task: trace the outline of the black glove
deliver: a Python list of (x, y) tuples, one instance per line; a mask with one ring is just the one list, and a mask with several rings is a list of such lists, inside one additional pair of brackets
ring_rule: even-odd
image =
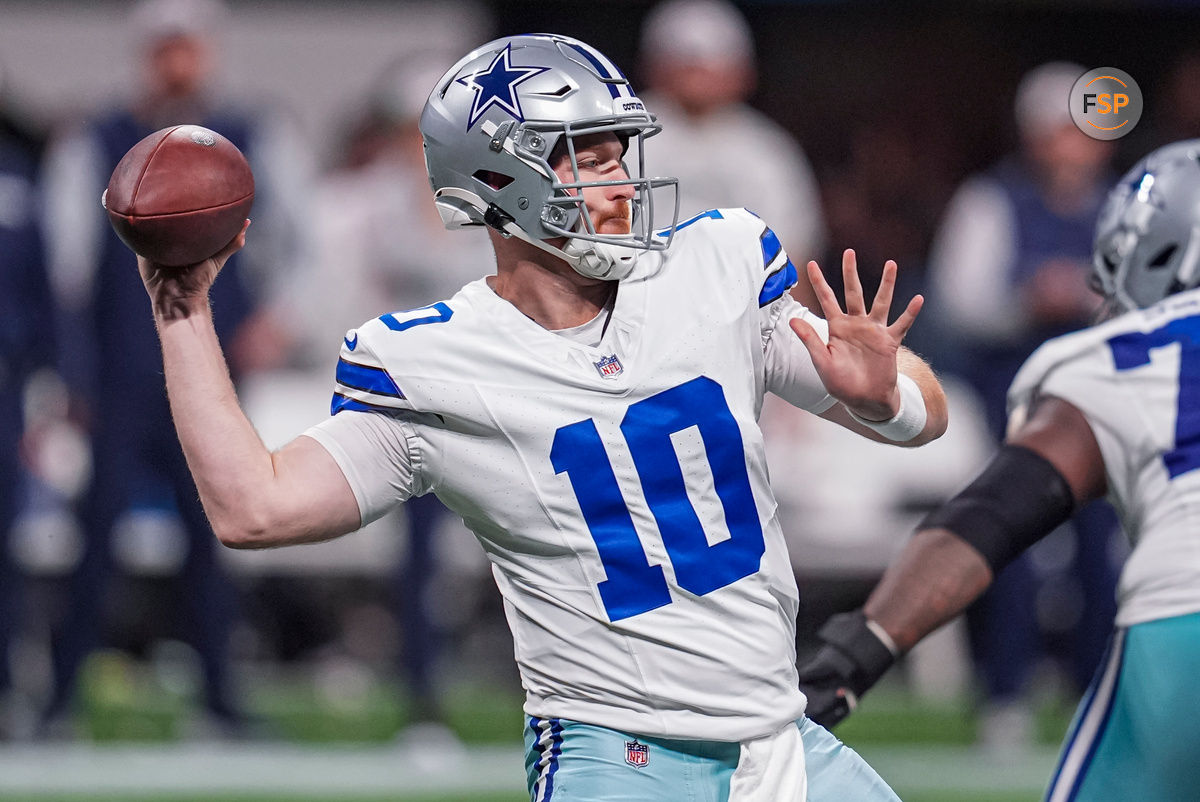
[(889, 648), (867, 625), (866, 615), (860, 610), (832, 616), (817, 633), (823, 644), (815, 656), (799, 668), (799, 683), (808, 700), (805, 716), (830, 729), (847, 717), (856, 707), (859, 699), (897, 660)]

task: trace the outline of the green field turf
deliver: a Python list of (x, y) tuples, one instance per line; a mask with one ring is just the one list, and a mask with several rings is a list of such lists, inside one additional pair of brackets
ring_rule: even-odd
[[(353, 692), (324, 693), (304, 671), (251, 676), (244, 691), (255, 725), (243, 750), (254, 755), (240, 769), (250, 777), (268, 759), (282, 783), (239, 782), (205, 786), (132, 779), (123, 787), (99, 783), (93, 793), (73, 793), (87, 784), (9, 783), (0, 775), (0, 802), (338, 802), (525, 802), (520, 759), (523, 718), (519, 688), (460, 682), (445, 699), (448, 724), (471, 753), (448, 771), (447, 782), (457, 782), (459, 790), (438, 795), (430, 792), (443, 786), (439, 774), (432, 783), (413, 774), (409, 792), (374, 793), (377, 789), (404, 784), (403, 744), (396, 740), (409, 720), (409, 706), (402, 689), (392, 681), (374, 679), (353, 685)], [(1037, 744), (1029, 754), (1009, 764), (975, 751), (976, 720), (970, 704), (962, 701), (932, 704), (912, 698), (898, 685), (884, 684), (835, 733), (875, 766), (905, 802), (1036, 802), (1053, 767), (1055, 748), (1067, 726), (1073, 700), (1049, 699), (1042, 704), (1037, 720)], [(75, 725), (81, 741), (64, 743), (65, 767), (84, 765), (69, 750), (92, 744), (97, 759), (111, 763), (152, 757), (151, 772), (171, 771), (171, 761), (190, 754), (195, 700), (165, 685), (143, 665), (109, 652), (88, 664)], [(291, 780), (297, 766), (316, 762), (338, 777), (316, 791)], [(354, 784), (359, 764), (383, 781), (374, 785)], [(244, 747), (226, 741), (223, 747), (235, 758)], [(297, 751), (278, 754), (278, 744)], [(0, 764), (6, 749), (0, 744)]]
[[(336, 696), (320, 692), (311, 678), (302, 672), (257, 676), (247, 683), (245, 695), (251, 715), (260, 729), (254, 734), (295, 743), (384, 743), (392, 740), (409, 722), (409, 705), (403, 691), (395, 682), (369, 678), (351, 694)], [(164, 688), (146, 667), (112, 652), (94, 656), (85, 667), (81, 708), (76, 722), (86, 738), (97, 743), (174, 741), (187, 736), (187, 721), (195, 702)], [(930, 703), (913, 698), (897, 685), (884, 683), (867, 696), (858, 711), (838, 728), (836, 734), (850, 745), (898, 744), (965, 745), (975, 742), (977, 720), (967, 700)], [(519, 743), (523, 724), (520, 688), (459, 682), (444, 699), (447, 723), (464, 744)], [(1040, 703), (1035, 721), (1038, 744), (1056, 746), (1067, 729), (1075, 700), (1051, 698)]]

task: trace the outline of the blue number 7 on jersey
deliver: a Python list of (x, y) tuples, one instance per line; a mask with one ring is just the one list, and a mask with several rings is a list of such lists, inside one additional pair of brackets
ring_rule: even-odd
[[(741, 434), (719, 384), (706, 377), (700, 377), (630, 405), (620, 426), (641, 480), (642, 491), (659, 529), (680, 589), (701, 596), (756, 572), (766, 548), (746, 466)], [(598, 588), (611, 622), (669, 605), (671, 598), (663, 567), (649, 565), (607, 453), (592, 418), (557, 429), (549, 457), (557, 473), (567, 473), (607, 575)], [(731, 538), (711, 546), (687, 493), (683, 471), (670, 436), (690, 427), (698, 428)]]
[(1164, 453), (1162, 458), (1171, 480), (1200, 467), (1200, 315), (1175, 320), (1151, 332), (1130, 332), (1112, 338), (1108, 341), (1117, 371), (1131, 370), (1150, 363), (1150, 350), (1178, 343), (1180, 347), (1177, 412), (1174, 449)]

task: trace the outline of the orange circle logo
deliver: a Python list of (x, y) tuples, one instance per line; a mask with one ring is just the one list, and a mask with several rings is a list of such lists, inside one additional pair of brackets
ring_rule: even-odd
[(1126, 135), (1135, 127), (1143, 112), (1143, 99), (1141, 91), (1136, 82), (1129, 74), (1116, 68), (1104, 67), (1090, 70), (1076, 81), (1071, 91), (1069, 100), (1071, 117), (1077, 127), (1090, 137), (1102, 140), (1114, 140)]

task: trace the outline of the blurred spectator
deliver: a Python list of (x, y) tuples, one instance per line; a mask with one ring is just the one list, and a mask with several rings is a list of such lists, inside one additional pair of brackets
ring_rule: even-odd
[[(232, 107), (211, 95), (211, 82), (218, 59), (215, 36), (228, 21), (228, 11), (216, 0), (147, 0), (135, 6), (129, 21), (139, 62), (141, 85), (128, 104), (101, 114), (57, 141), (47, 162), (47, 234), (52, 276), (67, 323), (63, 328), (64, 376), (80, 408), (78, 416), (91, 431), (94, 477), (80, 513), (85, 539), (82, 555), (71, 577), (66, 616), (54, 644), (54, 692), (44, 716), (46, 734), (67, 734), (71, 721), (69, 708), (79, 667), (101, 638), (108, 581), (114, 570), (114, 526), (134, 509), (178, 515), (185, 541), (179, 575), (181, 633), (199, 652), (209, 722), (221, 732), (231, 732), (241, 724), (230, 680), (229, 639), (236, 603), (217, 557), (217, 548), (173, 429), (163, 385), (161, 360), (134, 256), (114, 235), (98, 200), (115, 165), (129, 148), (157, 129), (179, 123), (197, 123), (221, 132), (247, 154), (256, 175), (255, 219), (264, 231), (263, 241), (250, 250), (264, 263), (281, 256), (270, 249), (271, 232), (279, 230), (280, 192), (272, 190), (277, 170), (265, 155), (288, 149), (264, 118)], [(233, 355), (233, 372), (261, 362), (262, 344), (247, 333), (252, 307), (243, 260), (233, 259), (213, 292), (218, 334)]]
[(7, 147), (20, 149), (36, 160), (40, 160), (45, 144), (45, 137), (39, 126), (32, 121), (23, 104), (14, 100), (9, 78), (9, 72), (4, 62), (0, 59), (0, 139), (4, 140)]
[[(1078, 65), (1056, 62), (1040, 66), (1022, 77), (1014, 102), (1021, 149), (982, 174), (969, 178), (952, 198), (935, 240), (931, 263), (931, 313), (939, 316), (957, 351), (949, 362), (979, 394), (992, 435), (1000, 441), (1006, 421), (1005, 395), (1018, 367), (1042, 341), (1089, 324), (1100, 301), (1087, 287), (1092, 236), (1097, 213), (1109, 183), (1113, 144), (1086, 137), (1071, 121), (1067, 100), (1072, 84), (1086, 70)], [(1037, 593), (1034, 559), (1028, 555), (1009, 566), (983, 598), (972, 607), (968, 616), (988, 698), (982, 733), (984, 741), (1001, 747), (1023, 742), (1031, 736), (1027, 694), (1029, 678), (1042, 651)], [(1117, 525), (1112, 510), (1101, 502), (1087, 506), (1073, 519), (1075, 540), (1059, 540), (1058, 546), (1074, 556), (1073, 572), (1082, 596), (1074, 629), (1072, 678), (1082, 690), (1100, 660), (1115, 613), (1115, 570), (1112, 564), (1110, 543)]]
[[(909, 297), (925, 290), (925, 269), (932, 233), (953, 187), (944, 149), (929, 147), (926, 139), (898, 121), (889, 119), (858, 126), (848, 134), (846, 160), (830, 171), (822, 182), (830, 237), (834, 242), (854, 243), (864, 289), (869, 295), (876, 290), (885, 260), (893, 259), (898, 263), (897, 297)], [(921, 354), (929, 351), (932, 328), (922, 321), (906, 339), (906, 345)], [(832, 270), (826, 279), (841, 295), (841, 275)]]
[(416, 122), (433, 84), (452, 62), (434, 53), (416, 53), (397, 60), (376, 80), (367, 108), (347, 138), (344, 163), (319, 182), (312, 196), (312, 253), (305, 258), (305, 273), (282, 291), (282, 303), (275, 306), (286, 311), (287, 319), (296, 323), (291, 333), (297, 340), (300, 361), (326, 370), (343, 334), (367, 316), (420, 307), (451, 296), (466, 283), (492, 272), (495, 263), (485, 232), (447, 232), (434, 205), (425, 168), (422, 141)]
[(1123, 162), (1131, 164), (1151, 150), (1169, 142), (1200, 137), (1200, 49), (1186, 49), (1174, 58), (1159, 80), (1150, 85), (1148, 81), (1142, 85), (1142, 90), (1148, 90), (1148, 99), (1142, 119), (1129, 135), (1117, 140)]
[(648, 90), (640, 95), (665, 128), (647, 143), (657, 174), (679, 177), (680, 220), (718, 206), (744, 206), (759, 215), (777, 234), (800, 273), (797, 298), (820, 313), (802, 269), (808, 260), (821, 258), (825, 235), (818, 190), (809, 161), (790, 133), (746, 102), (755, 89), (758, 74), (751, 28), (736, 7), (724, 0), (669, 0), (653, 8), (643, 24), (640, 56)]
[(23, 422), (22, 399), (26, 380), (35, 369), (50, 364), (54, 337), (50, 296), (36, 216), (35, 178), (37, 169), (36, 142), (27, 135), (17, 136), (21, 124), (9, 113), (4, 101), (3, 70), (0, 66), (0, 741), (21, 735), (20, 712), (29, 706), (27, 700), (20, 699), (13, 683), (11, 667), (13, 639), (22, 617), (22, 577), (13, 560), (9, 538), (15, 521), (22, 483), (19, 459)]
[[(367, 317), (416, 308), (449, 298), (467, 283), (495, 271), (494, 253), (484, 230), (447, 232), (435, 207), (427, 176), (418, 119), (433, 85), (455, 59), (435, 53), (410, 53), (393, 63), (376, 82), (364, 114), (351, 132), (345, 147), (345, 163), (320, 182), (314, 194), (313, 252), (305, 275), (285, 295), (289, 318), (303, 324), (296, 332), (301, 361), (316, 368), (323, 395), (328, 395), (331, 365), (343, 334)], [(432, 596), (441, 568), (434, 563), (439, 544), (434, 537), (447, 522), (445, 506), (432, 494), (412, 498), (402, 506), (407, 520), (408, 546), (398, 568), (395, 598), (402, 639), (401, 672), (411, 698), (409, 721), (422, 726), (406, 735), (411, 740), (446, 742), (437, 678), (444, 637)], [(459, 540), (476, 555), (473, 539)]]

